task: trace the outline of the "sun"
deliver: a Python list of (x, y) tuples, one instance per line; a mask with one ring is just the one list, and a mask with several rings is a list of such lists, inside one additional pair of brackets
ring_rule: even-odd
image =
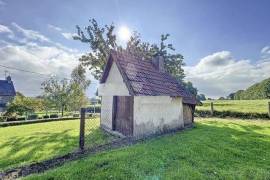
[(131, 35), (131, 33), (128, 27), (124, 26), (122, 26), (119, 28), (118, 35), (120, 39), (120, 40), (124, 41), (128, 41), (130, 39)]

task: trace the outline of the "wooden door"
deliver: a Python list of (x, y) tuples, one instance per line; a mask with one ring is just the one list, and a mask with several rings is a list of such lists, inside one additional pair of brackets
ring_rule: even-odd
[(113, 129), (121, 133), (126, 136), (132, 136), (133, 132), (133, 97), (131, 96), (115, 96), (114, 99), (114, 116)]

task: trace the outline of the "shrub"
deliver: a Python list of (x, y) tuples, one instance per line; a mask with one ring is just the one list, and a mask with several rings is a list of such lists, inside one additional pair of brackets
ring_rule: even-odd
[(31, 114), (33, 115), (29, 115), (27, 119), (30, 120), (38, 119), (38, 115), (36, 114)]
[(58, 118), (59, 117), (58, 114), (52, 114), (51, 113), (50, 118)]
[(49, 117), (49, 115), (45, 115), (44, 114), (43, 119), (48, 119)]
[(81, 114), (73, 114), (73, 117), (76, 118), (78, 117), (79, 119), (80, 115)]
[(26, 117), (18, 117), (17, 119), (18, 121), (22, 121), (26, 120)]
[(0, 116), (0, 122), (2, 122), (6, 121), (6, 117), (4, 116)]
[(17, 121), (17, 118), (15, 117), (9, 117), (5, 120), (8, 121)]
[[(269, 117), (267, 113), (260, 113), (246, 112), (242, 112), (224, 111), (214, 111), (213, 117), (225, 118), (226, 117), (240, 118), (247, 119), (269, 119)], [(196, 110), (195, 112), (195, 116), (200, 117), (211, 117), (211, 112), (207, 110)]]

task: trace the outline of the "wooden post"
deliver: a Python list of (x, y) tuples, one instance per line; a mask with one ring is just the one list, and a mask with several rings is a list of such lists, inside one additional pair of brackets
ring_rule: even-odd
[(85, 138), (85, 113), (86, 109), (85, 108), (81, 108), (80, 115), (80, 133), (79, 146), (81, 150), (84, 150)]
[(211, 116), (215, 115), (214, 114), (214, 106), (212, 101), (210, 105), (211, 105)]
[(268, 102), (268, 115), (270, 119), (270, 102)]

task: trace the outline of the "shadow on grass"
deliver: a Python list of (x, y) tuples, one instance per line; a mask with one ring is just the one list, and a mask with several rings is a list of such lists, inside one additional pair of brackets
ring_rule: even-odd
[(77, 144), (75, 143), (78, 141), (78, 137), (70, 135), (70, 130), (63, 130), (65, 131), (54, 133), (50, 132), (50, 133), (41, 132), (37, 132), (25, 137), (16, 136), (9, 139), (3, 143), (0, 144), (0, 152), (4, 152), (5, 156), (0, 161), (0, 169), (6, 169), (7, 167), (11, 167), (27, 163), (39, 161), (45, 159), (62, 154), (66, 153), (75, 149)]
[[(0, 170), (32, 163), (37, 162), (48, 159), (71, 152), (79, 148), (79, 135), (74, 135), (73, 129), (68, 129), (60, 132), (35, 132), (30, 135), (26, 136), (16, 136), (9, 139), (0, 144), (0, 152), (2, 152), (2, 155), (0, 155)], [(86, 137), (87, 145), (90, 147), (96, 146), (107, 142), (110, 136), (104, 133), (99, 127), (95, 127), (95, 129), (93, 129), (88, 133)]]
[[(77, 162), (68, 164), (63, 167), (49, 171), (39, 176), (40, 179), (141, 179), (270, 179), (270, 150), (270, 140), (269, 125), (263, 126), (241, 123), (232, 123), (215, 121), (197, 122), (195, 128), (193, 129), (171, 135), (160, 137), (126, 148), (96, 155)], [(29, 179), (35, 179), (38, 177), (34, 175)]]

